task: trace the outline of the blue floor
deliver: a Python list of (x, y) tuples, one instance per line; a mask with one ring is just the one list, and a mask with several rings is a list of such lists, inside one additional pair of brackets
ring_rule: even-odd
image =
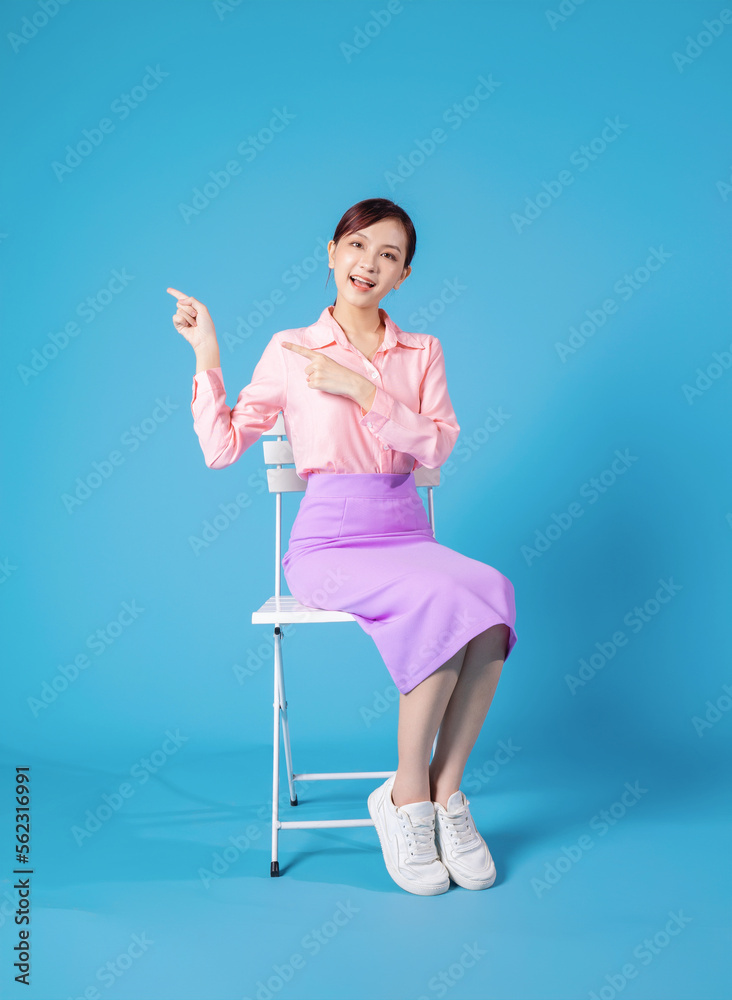
[[(663, 1000), (728, 997), (730, 865), (729, 784), (695, 762), (618, 761), (617, 765), (587, 774), (581, 763), (544, 759), (543, 764), (504, 739), (515, 755), (500, 754), (502, 766), (471, 767), (492, 759), (497, 747), (482, 737), (470, 766), (472, 811), (497, 861), (498, 876), (493, 887), (476, 893), (454, 886), (444, 896), (419, 897), (403, 892), (386, 873), (374, 829), (280, 832), (281, 877), (270, 878), (269, 747), (242, 748), (240, 753), (171, 761), (120, 804), (112, 795), (126, 777), (93, 769), (79, 770), (39, 762), (32, 767), (37, 802), (34, 839), (34, 976), (31, 988), (18, 988), (7, 974), (8, 956), (14, 941), (9, 880), (4, 880), (0, 946), (5, 955), (4, 996), (208, 1000), (208, 998), (663, 998)], [(281, 796), (282, 817), (366, 816), (365, 795), (378, 781), (311, 782), (292, 811), (287, 792)], [(301, 770), (327, 768), (327, 747), (303, 745)], [(80, 834), (106, 792), (115, 811)], [(365, 766), (368, 741), (351, 748), (342, 767)]]

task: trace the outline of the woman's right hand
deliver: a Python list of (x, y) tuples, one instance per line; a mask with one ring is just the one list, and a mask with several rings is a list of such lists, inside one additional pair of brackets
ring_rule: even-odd
[(217, 344), (215, 327), (207, 308), (200, 301), (171, 287), (165, 290), (177, 298), (177, 310), (173, 317), (173, 324), (178, 331), (191, 345), (195, 351), (204, 346), (212, 346)]

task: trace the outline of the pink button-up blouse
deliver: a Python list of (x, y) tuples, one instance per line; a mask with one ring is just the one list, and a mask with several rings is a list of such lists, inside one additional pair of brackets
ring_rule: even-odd
[[(228, 408), (221, 367), (208, 369), (194, 375), (191, 407), (195, 429), (208, 467), (218, 469), (231, 465), (273, 425), (282, 410), (287, 438), (291, 444), (296, 472), (304, 480), (311, 473), (408, 473), (420, 466), (436, 469), (446, 461), (455, 444), (460, 431), (447, 389), (443, 350), (436, 336), (402, 331), (383, 309), (378, 310), (385, 325), (385, 339), (371, 362), (349, 341), (328, 306), (311, 326), (275, 332), (254, 369), (251, 382), (241, 390), (234, 408)], [(285, 341), (317, 350), (371, 380), (377, 389), (370, 410), (366, 411), (352, 398), (309, 387), (304, 370), (311, 360), (280, 345)]]

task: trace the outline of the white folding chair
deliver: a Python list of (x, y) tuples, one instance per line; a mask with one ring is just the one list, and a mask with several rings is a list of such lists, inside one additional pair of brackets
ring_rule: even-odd
[[(280, 725), (281, 721), (291, 807), (299, 804), (294, 782), (301, 781), (387, 778), (396, 771), (370, 771), (314, 773), (295, 773), (293, 769), (284, 678), (281, 624), (329, 623), (355, 621), (351, 613), (313, 608), (298, 602), (292, 595), (281, 595), (282, 554), (281, 547), (282, 493), (305, 492), (306, 482), (297, 475), (294, 467), (282, 468), (293, 463), (292, 447), (287, 440), (283, 416), (280, 411), (276, 423), (263, 436), (277, 439), (263, 441), (264, 457), (267, 473), (269, 491), (276, 494), (275, 531), (275, 594), (252, 614), (252, 624), (274, 624), (274, 701), (272, 815), (272, 845), (271, 876), (279, 876), (278, 835), (280, 829), (294, 829), (374, 826), (372, 818), (299, 821), (281, 821), (278, 816), (280, 751)], [(440, 483), (440, 470), (421, 467), (415, 471), (415, 484), (428, 488), (428, 518), (434, 532), (434, 507), (432, 491)], [(436, 734), (432, 749), (433, 756), (437, 741)]]

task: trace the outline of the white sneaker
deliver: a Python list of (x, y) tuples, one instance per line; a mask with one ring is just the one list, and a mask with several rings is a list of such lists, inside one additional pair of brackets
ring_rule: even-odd
[(393, 774), (370, 794), (367, 801), (369, 811), (379, 838), (386, 867), (388, 872), (397, 885), (409, 892), (422, 895), (433, 895), (443, 893), (449, 889), (450, 883), (448, 872), (438, 856), (435, 843), (435, 807), (431, 801), (409, 803), (399, 807), (394, 805), (391, 793), (396, 775)]
[(438, 853), (450, 876), (458, 885), (470, 889), (483, 889), (491, 886), (496, 878), (496, 868), (486, 842), (477, 830), (469, 808), (469, 801), (461, 790), (449, 796), (446, 809), (439, 803), (434, 803), (436, 824), (435, 837)]

